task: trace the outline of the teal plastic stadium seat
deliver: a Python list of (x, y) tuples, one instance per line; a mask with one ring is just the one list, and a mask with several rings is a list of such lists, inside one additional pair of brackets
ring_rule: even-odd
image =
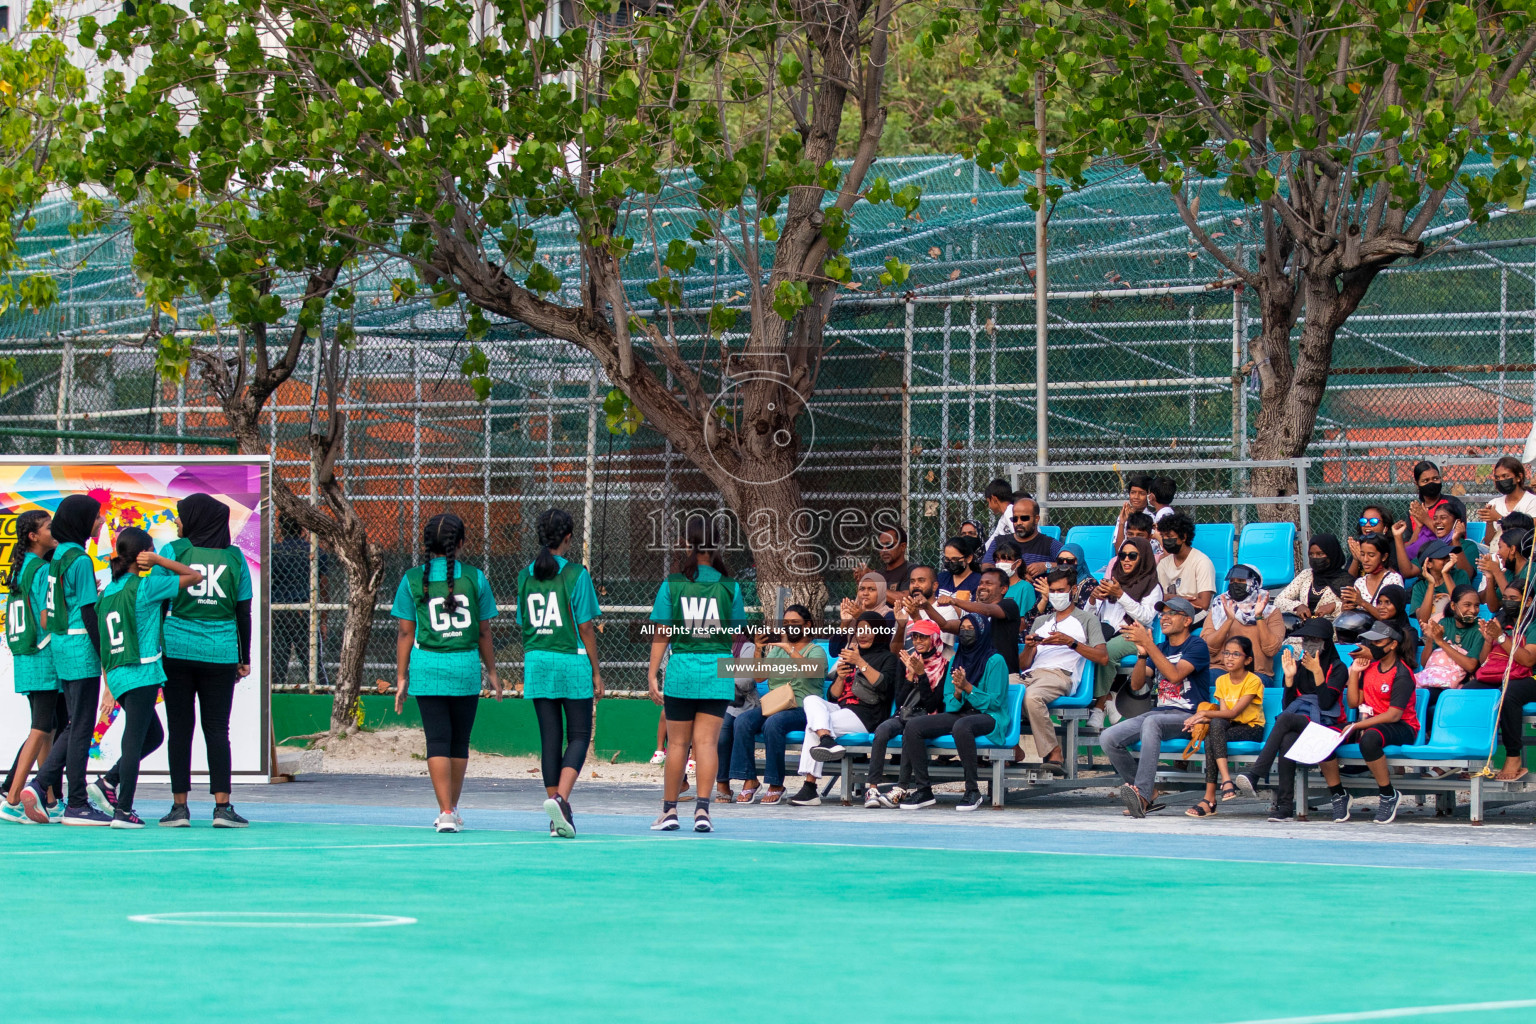
[(1218, 593), (1225, 591), (1224, 579), (1227, 573), (1233, 566), (1233, 543), (1235, 531), (1230, 523), (1197, 524), (1193, 546), (1211, 558), (1214, 565)]
[(1039, 532), (1057, 540), (1061, 539), (1061, 528), (1057, 525), (1040, 525)]
[(1079, 544), (1084, 551), (1087, 561), (1086, 570), (1098, 576), (1114, 555), (1114, 526), (1093, 526), (1074, 526), (1066, 532), (1066, 542)]
[(1095, 677), (1094, 666), (1084, 658), (1080, 662), (1074, 681), (1075, 685), (1073, 691), (1049, 703), (1048, 707), (1054, 709), (1076, 708), (1085, 707), (1092, 703)]
[(1237, 562), (1254, 566), (1260, 573), (1266, 588), (1282, 587), (1290, 583), (1295, 575), (1294, 547), (1296, 531), (1295, 523), (1250, 523), (1243, 528), (1238, 541)]
[(1480, 520), (1473, 521), (1469, 520), (1466, 524), (1466, 536), (1475, 542), (1480, 544), (1485, 543), (1488, 523)]
[[(1384, 747), (1385, 757), (1418, 757), (1416, 751), (1424, 744), (1428, 731), (1428, 710), (1429, 690), (1418, 688), (1415, 692), (1415, 709), (1419, 724), (1419, 732), (1413, 745), (1391, 745)], [(1337, 751), (1338, 757), (1358, 759), (1362, 756), (1358, 744), (1351, 743), (1340, 746)]]
[[(989, 748), (977, 744), (985, 749), (1006, 749), (1011, 750), (1018, 745), (1021, 728), (1022, 704), (1025, 688), (1022, 684), (1009, 684), (1006, 708), (1009, 716), (1009, 726), (1004, 738), (1004, 742), (996, 747)], [(956, 748), (952, 736), (943, 736), (930, 741), (928, 745), (930, 749), (941, 749), (952, 750)]]
[[(1283, 687), (1269, 687), (1264, 689), (1263, 708), (1265, 716), (1265, 734), (1266, 740), (1272, 730), (1276, 717), (1281, 713), (1283, 702)], [(1229, 754), (1256, 754), (1260, 752), (1263, 745), (1262, 741), (1229, 741), (1227, 745)]]
[(1494, 718), (1500, 691), (1491, 689), (1454, 689), (1443, 692), (1436, 704), (1429, 742), (1413, 749), (1412, 756), (1427, 759), (1441, 758), (1452, 759), (1484, 757), (1492, 745), (1496, 724)]

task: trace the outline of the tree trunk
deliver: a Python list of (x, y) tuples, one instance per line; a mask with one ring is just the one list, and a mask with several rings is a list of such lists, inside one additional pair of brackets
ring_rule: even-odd
[(356, 522), (332, 548), (347, 572), (347, 612), (331, 714), (331, 731), (337, 733), (348, 731), (357, 724), (357, 710), (368, 643), (371, 633), (382, 567), (374, 556), (360, 522)]
[(797, 517), (802, 509), (799, 483), (792, 475), (770, 484), (737, 485), (724, 491), (728, 506), (737, 514), (754, 557), (759, 599), (766, 617), (771, 617), (778, 587), (787, 587), (790, 597), (788, 603), (799, 603), (810, 609), (818, 620), (823, 615), (827, 598), (824, 576), (827, 562), (826, 552), (814, 544), (815, 537), (801, 542), (795, 539), (807, 530), (796, 529), (816, 522), (809, 514)]

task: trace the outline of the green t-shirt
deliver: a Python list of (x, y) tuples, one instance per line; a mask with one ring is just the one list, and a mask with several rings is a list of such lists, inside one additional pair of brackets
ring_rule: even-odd
[[(169, 559), (191, 565), (204, 573), (205, 582), (180, 591), (164, 624), (165, 654), (171, 658), (215, 664), (237, 664), (240, 660), (238, 627), (235, 618), (235, 607), (239, 601), (252, 601), (252, 581), (244, 554), (236, 545), (223, 549), (194, 548), (184, 537), (161, 547), (159, 554)], [(150, 575), (175, 576), (169, 570), (156, 565)]]
[[(1407, 610), (1409, 615), (1414, 615), (1422, 604), (1428, 589), (1428, 580), (1422, 573), (1415, 581), (1409, 596), (1409, 606)], [(1449, 573), (1454, 585), (1470, 585), (1470, 579), (1465, 572), (1453, 566)], [(1450, 592), (1444, 586), (1437, 581), (1435, 587), (1435, 594), (1450, 597)]]
[(115, 597), (135, 578), (139, 579), (132, 615), (115, 607), (100, 614), (98, 626), (104, 651), (115, 648), (120, 639), (131, 640), (139, 663), (110, 668), (106, 674), (107, 686), (115, 698), (132, 689), (163, 684), (166, 679), (162, 661), (161, 623), (165, 604), (174, 599), (179, 589), (179, 579), (173, 575), (136, 577), (126, 574), (108, 584), (101, 595), (103, 600)]
[(736, 581), (726, 579), (711, 566), (700, 565), (692, 582), (679, 573), (669, 577), (658, 590), (650, 617), (650, 622), (699, 631), (697, 635), (676, 634), (669, 638), (673, 653), (729, 654), (732, 644), (731, 631), (746, 618), (741, 588)]
[[(1453, 616), (1445, 616), (1440, 622), (1446, 641), (1463, 649), (1470, 657), (1479, 658), (1485, 642), (1480, 626), (1480, 621), (1464, 628), (1460, 627)], [(1432, 645), (1425, 643), (1426, 653)], [(1427, 652), (1424, 657), (1429, 657)]]
[[(807, 645), (801, 656), (802, 660), (814, 661), (816, 665), (803, 676), (771, 675), (767, 681), (770, 688), (787, 683), (791, 684), (797, 706), (808, 695), (821, 696), (824, 689), (828, 663), (826, 651), (814, 642)], [(781, 646), (773, 645), (768, 648), (765, 660), (790, 660), (795, 656)]]

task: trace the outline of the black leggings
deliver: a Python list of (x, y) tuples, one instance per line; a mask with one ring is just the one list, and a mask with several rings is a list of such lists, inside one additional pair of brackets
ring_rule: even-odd
[(56, 793), (62, 792), (66, 775), (68, 780), (68, 806), (78, 808), (87, 805), (87, 777), (88, 757), (96, 715), (101, 682), (100, 675), (87, 679), (61, 681), (67, 705), (68, 726), (56, 740), (43, 766), (39, 768), (34, 780), (40, 790), (52, 789)]
[[(532, 698), (541, 738), (541, 762), (544, 784), (547, 789), (557, 787), (563, 769), (573, 769), (579, 774), (588, 752), (593, 732), (594, 698)], [(562, 711), (565, 719), (562, 729)]]
[(1359, 745), (1362, 759), (1368, 762), (1376, 761), (1384, 756), (1384, 747), (1390, 745), (1412, 745), (1417, 737), (1417, 731), (1405, 722), (1399, 721), (1371, 726), (1362, 731), (1353, 731), (1347, 739), (1352, 740)]
[[(132, 810), (141, 759), (160, 747), (164, 739), (164, 732), (156, 712), (156, 699), (159, 688), (155, 686), (144, 686), (126, 691), (117, 699), (123, 710), (124, 721), (119, 761), (107, 779), (116, 786), (117, 810)], [(115, 772), (117, 779), (110, 778)]]
[(1205, 779), (1208, 784), (1218, 781), (1219, 775), (1217, 760), (1227, 758), (1227, 742), (1255, 742), (1263, 739), (1264, 729), (1261, 725), (1241, 724), (1225, 719), (1211, 719), (1208, 724), (1208, 730), (1204, 748), (1205, 762)]
[(468, 759), (470, 737), (477, 710), (479, 698), (478, 694), (463, 696), (417, 696), (416, 698), (425, 733), (428, 758), (442, 757)]
[(1523, 709), (1525, 704), (1536, 701), (1536, 679), (1528, 678), (1521, 679), (1511, 678), (1500, 709), (1498, 726), (1502, 744), (1508, 757), (1515, 757), (1521, 754), (1523, 746)]
[(926, 740), (952, 734), (964, 774), (967, 790), (979, 788), (976, 737), (990, 733), (997, 727), (992, 715), (972, 712), (952, 713), (946, 712), (913, 719), (907, 723), (903, 730), (902, 765), (904, 773), (909, 769), (917, 786), (926, 787), (930, 785), (929, 760)]
[(210, 793), (230, 792), (232, 759), (229, 735), (229, 725), (237, 668), (235, 664), (208, 663), (166, 657), (164, 663), (167, 679), (164, 690), (169, 742), (167, 751), (173, 794), (190, 793), (193, 734), (199, 715), (207, 754)]
[[(870, 757), (870, 766), (865, 785), (878, 786), (884, 782), (887, 759), (887, 748), (892, 739), (902, 735), (909, 720), (899, 717), (893, 717), (879, 724), (873, 734)], [(911, 777), (911, 765), (906, 759), (900, 759), (899, 786), (906, 789)]]

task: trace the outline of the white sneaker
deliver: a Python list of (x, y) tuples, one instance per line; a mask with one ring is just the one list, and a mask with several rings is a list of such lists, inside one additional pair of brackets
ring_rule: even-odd
[(1106, 713), (1103, 707), (1096, 707), (1091, 711), (1087, 721), (1088, 727), (1095, 730), (1101, 730), (1105, 727), (1106, 717)]
[(457, 833), (460, 829), (460, 823), (456, 820), (456, 816), (451, 812), (443, 812), (436, 817), (434, 825), (436, 832), (441, 833)]
[(1105, 718), (1110, 725), (1114, 725), (1123, 720), (1124, 716), (1120, 713), (1113, 703), (1112, 703), (1105, 708)]
[(665, 763), (666, 757), (666, 751), (658, 749), (653, 754), (649, 762), (650, 765), (661, 765)]
[(463, 817), (457, 812), (456, 808), (451, 812), (455, 823), (460, 831), (464, 826)]

